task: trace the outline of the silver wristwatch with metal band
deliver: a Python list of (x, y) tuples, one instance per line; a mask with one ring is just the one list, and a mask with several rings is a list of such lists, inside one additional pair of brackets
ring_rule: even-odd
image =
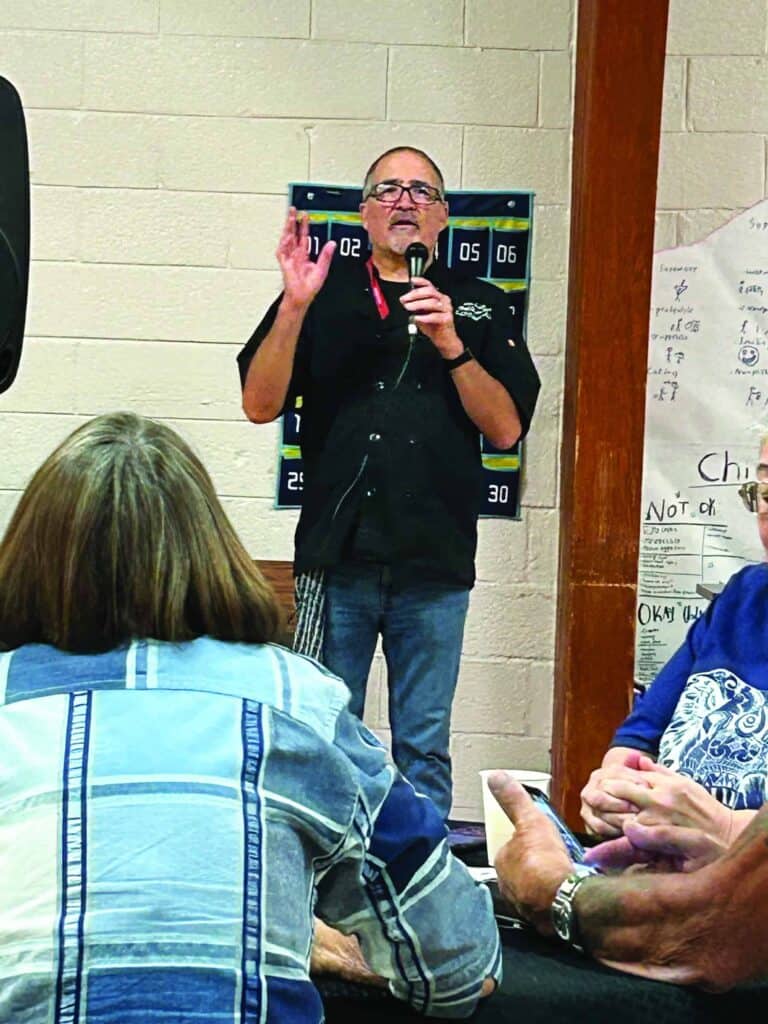
[(555, 932), (560, 939), (578, 951), (584, 952), (574, 906), (574, 899), (581, 885), (589, 878), (598, 873), (594, 868), (579, 864), (572, 873), (565, 878), (558, 888), (550, 910), (551, 918)]

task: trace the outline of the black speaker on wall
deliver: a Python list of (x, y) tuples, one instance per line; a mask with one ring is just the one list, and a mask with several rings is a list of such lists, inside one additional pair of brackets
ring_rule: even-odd
[(12, 84), (0, 76), (0, 393), (9, 388), (17, 373), (22, 348), (27, 298), (29, 269), (30, 235), (29, 163), (25, 122), (20, 98)]

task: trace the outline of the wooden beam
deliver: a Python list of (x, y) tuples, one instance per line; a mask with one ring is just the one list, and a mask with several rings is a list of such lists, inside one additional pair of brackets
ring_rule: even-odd
[(567, 337), (560, 479), (560, 544), (553, 736), (554, 799), (572, 825), (579, 825), (579, 792), (592, 769), (598, 765), (614, 730), (629, 709), (634, 663), (634, 633), (649, 312), (657, 172), (668, 6), (668, 0), (650, 0), (629, 4), (624, 0), (578, 0)]
[(257, 566), (272, 586), (280, 606), (283, 618), (283, 626), (279, 640), (286, 646), (291, 646), (295, 624), (295, 612), (293, 569), (293, 563), (289, 561), (271, 560), (254, 560)]

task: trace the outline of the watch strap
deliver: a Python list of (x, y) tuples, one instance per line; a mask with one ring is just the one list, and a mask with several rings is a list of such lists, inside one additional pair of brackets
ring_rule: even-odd
[(462, 353), (451, 359), (444, 360), (444, 364), (449, 372), (459, 367), (472, 360), (474, 357), (470, 349), (465, 347)]
[(577, 893), (583, 883), (597, 873), (594, 869), (584, 866), (580, 866), (562, 881), (555, 895), (550, 912), (553, 927), (558, 937), (580, 953), (584, 952), (578, 921), (575, 911), (574, 902)]

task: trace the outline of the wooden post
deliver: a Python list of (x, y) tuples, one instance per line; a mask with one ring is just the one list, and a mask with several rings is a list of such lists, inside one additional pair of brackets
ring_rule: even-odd
[(668, 0), (579, 0), (575, 89), (568, 315), (563, 426), (560, 474), (560, 544), (553, 736), (554, 799), (572, 825), (580, 824), (578, 795), (592, 768), (597, 766), (616, 726), (629, 710), (634, 660), (634, 635), (649, 314), (657, 171), (668, 8)]

